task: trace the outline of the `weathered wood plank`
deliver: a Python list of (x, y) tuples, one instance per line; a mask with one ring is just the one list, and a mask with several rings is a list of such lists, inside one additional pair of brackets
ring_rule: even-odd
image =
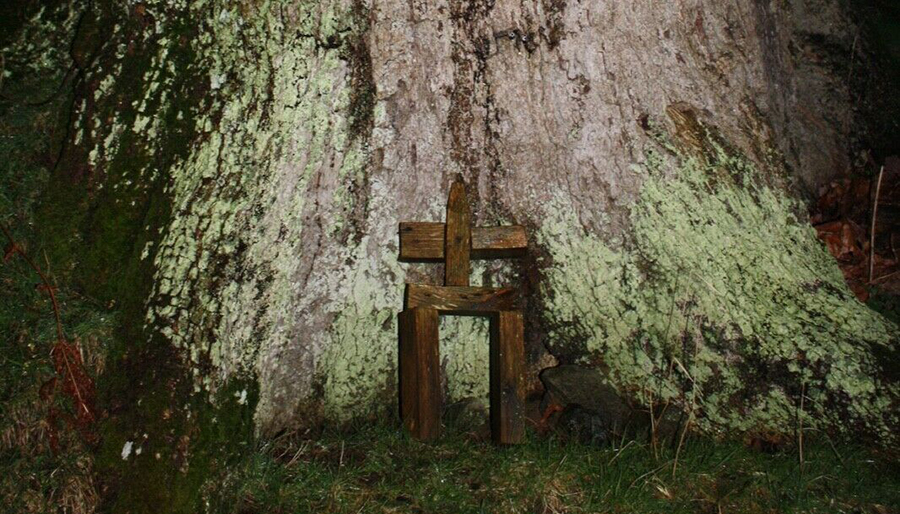
[(522, 257), (527, 253), (527, 239), (524, 227), (518, 226), (499, 226), (495, 227), (478, 227), (473, 229), (472, 240), (472, 258), (477, 259), (488, 259)]
[(505, 311), (498, 313), (491, 318), (490, 377), (490, 410), (492, 438), (496, 444), (517, 444), (523, 442), (524, 430), (524, 398), (522, 384), (522, 374), (524, 370), (524, 325), (522, 313)]
[[(399, 227), (400, 243), (400, 260), (407, 262), (439, 262), (444, 260), (444, 246), (445, 224), (426, 222), (402, 222)], [(472, 227), (472, 246), (470, 258), (480, 260), (521, 257), (527, 253), (527, 241), (525, 229), (521, 226), (499, 226), (495, 227)]]
[(470, 213), (463, 182), (459, 178), (452, 184), (448, 201), (446, 219), (445, 252), (445, 286), (469, 286), (470, 256), (472, 244), (471, 223)]
[(400, 261), (444, 261), (444, 242), (446, 227), (445, 223), (415, 222), (402, 222), (399, 229), (400, 239)]
[(449, 286), (435, 286), (419, 284), (407, 284), (405, 296), (405, 305), (408, 310), (419, 307), (429, 307), (437, 310), (442, 314), (488, 314), (499, 311), (515, 310), (519, 306), (519, 293), (516, 289), (506, 288), (496, 288)]
[(430, 308), (416, 308), (401, 312), (399, 316), (400, 334), (400, 392), (401, 418), (406, 428), (413, 437), (422, 440), (433, 440), (440, 436), (441, 408), (441, 393), (438, 324), (438, 311)]

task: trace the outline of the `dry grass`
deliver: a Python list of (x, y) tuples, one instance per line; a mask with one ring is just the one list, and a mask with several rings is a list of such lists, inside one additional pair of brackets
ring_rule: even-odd
[(0, 423), (0, 465), (4, 469), (0, 475), (0, 494), (8, 511), (26, 514), (62, 513), (67, 514), (90, 514), (96, 511), (100, 501), (98, 490), (93, 471), (93, 459), (88, 449), (72, 430), (56, 430), (57, 452), (51, 448), (51, 429), (47, 419), (47, 407), (40, 399), (37, 390), (32, 390), (4, 406)]

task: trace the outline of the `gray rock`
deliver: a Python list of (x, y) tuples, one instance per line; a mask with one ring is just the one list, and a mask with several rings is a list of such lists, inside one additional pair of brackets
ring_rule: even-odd
[(447, 426), (454, 429), (479, 433), (484, 432), (489, 436), (489, 411), (487, 406), (483, 400), (472, 398), (468, 398), (451, 404), (446, 406), (444, 413), (444, 421)]
[(611, 438), (644, 434), (649, 427), (649, 416), (645, 411), (626, 402), (606, 380), (601, 370), (572, 365), (562, 365), (542, 372), (541, 379), (545, 386), (546, 392), (543, 404), (544, 409), (553, 404), (560, 406), (563, 410), (556, 423), (557, 429), (584, 442), (594, 444), (607, 442)]
[(557, 430), (569, 438), (576, 440), (585, 445), (601, 446), (613, 442), (614, 436), (608, 429), (608, 420), (598, 413), (583, 408), (577, 405), (571, 405), (563, 411), (556, 425)]

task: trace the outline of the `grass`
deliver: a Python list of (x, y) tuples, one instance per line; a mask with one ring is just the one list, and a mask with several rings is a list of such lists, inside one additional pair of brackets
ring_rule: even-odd
[[(9, 242), (0, 234), (0, 500), (0, 512), (31, 513), (61, 512), (79, 514), (92, 512), (100, 500), (90, 450), (67, 425), (64, 417), (71, 414), (71, 406), (61, 393), (50, 395), (44, 387), (56, 373), (49, 352), (56, 339), (54, 314), (48, 296), (38, 288), (41, 279), (16, 255), (3, 258)], [(30, 76), (25, 82), (6, 81), (0, 100), (0, 222), (11, 231), (16, 240), (59, 288), (57, 292), (66, 336), (79, 344), (87, 367), (93, 376), (103, 371), (104, 359), (114, 320), (104, 307), (67, 287), (64, 270), (59, 263), (48, 260), (38, 238), (35, 212), (42, 192), (51, 179), (51, 169), (59, 153), (59, 142), (63, 136), (67, 95), (53, 96), (61, 79), (60, 73)], [(33, 103), (48, 98), (52, 100), (39, 106)], [(60, 414), (52, 420), (51, 409)]]
[(273, 442), (260, 447), (226, 475), (209, 484), (205, 493), (207, 511), (225, 514), (328, 512), (418, 513), (707, 512), (816, 512), (893, 513), (900, 504), (900, 468), (861, 448), (820, 443), (804, 447), (804, 466), (793, 449), (766, 454), (736, 442), (722, 443), (693, 439), (680, 452), (677, 469), (673, 475), (674, 451), (663, 451), (657, 459), (649, 446), (630, 441), (620, 448), (587, 446), (555, 437), (539, 438), (532, 435), (525, 445), (503, 449), (473, 439), (462, 431), (452, 431), (435, 444), (424, 444), (410, 439), (392, 426), (363, 426), (351, 432), (331, 432), (314, 439)]
[[(54, 395), (45, 387), (56, 374), (49, 351), (56, 339), (54, 317), (49, 298), (36, 287), (41, 280), (16, 255), (7, 262), (0, 264), (0, 350), (0, 479), (0, 512), (33, 513), (60, 512), (77, 514), (92, 512), (99, 501), (90, 450), (69, 426), (67, 420), (72, 414), (72, 406), (58, 386)], [(78, 344), (89, 373), (95, 376), (103, 371), (107, 346), (115, 318), (101, 309), (92, 301), (64, 287), (57, 290), (66, 336)], [(50, 413), (55, 411), (59, 414), (55, 419)], [(39, 263), (45, 270), (46, 262)]]

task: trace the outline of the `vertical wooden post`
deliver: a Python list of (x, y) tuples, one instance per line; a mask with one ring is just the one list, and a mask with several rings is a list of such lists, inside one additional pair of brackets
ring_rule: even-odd
[(416, 438), (422, 440), (433, 440), (440, 436), (441, 406), (441, 390), (439, 356), (438, 311), (432, 308), (420, 307), (402, 311), (399, 316), (400, 334), (400, 374), (401, 418), (408, 431)]
[(470, 214), (468, 203), (466, 199), (465, 187), (461, 179), (457, 179), (452, 185), (448, 200), (445, 239), (445, 286), (469, 286), (471, 242), (472, 238)]
[(490, 366), (490, 410), (492, 437), (496, 444), (516, 444), (521, 443), (524, 435), (524, 401), (522, 387), (522, 378), (524, 358), (524, 325), (522, 313), (518, 311), (501, 311), (491, 317)]

